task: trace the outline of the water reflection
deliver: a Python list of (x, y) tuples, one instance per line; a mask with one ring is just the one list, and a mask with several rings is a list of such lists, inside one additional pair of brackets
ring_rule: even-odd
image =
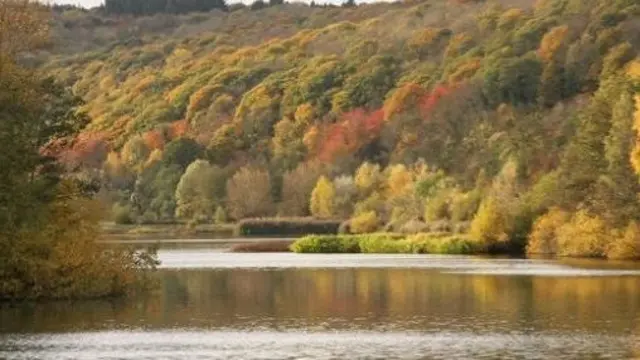
[(240, 269), (236, 270), (165, 270), (161, 277), (161, 288), (157, 295), (137, 300), (36, 304), (14, 306), (4, 305), (0, 311), (0, 332), (72, 331), (93, 329), (191, 327), (260, 328), (377, 329), (393, 329), (429, 331), (443, 330), (486, 331), (583, 331), (623, 335), (640, 324), (640, 283), (636, 277), (558, 278), (521, 276), (515, 277), (446, 274), (416, 269), (297, 269), (263, 270)]
[[(266, 269), (164, 269), (160, 274), (160, 289), (156, 295), (136, 300), (10, 305), (0, 306), (0, 358), (83, 358), (85, 351), (102, 351), (105, 358), (180, 358), (179, 354), (207, 358), (301, 358), (305, 354), (310, 358), (344, 358), (348, 353), (360, 358), (506, 359), (552, 358), (565, 359), (622, 359), (640, 355), (640, 278), (635, 276), (568, 277), (506, 276), (449, 273), (440, 270), (412, 268), (302, 268)], [(123, 347), (131, 351), (122, 354)]]

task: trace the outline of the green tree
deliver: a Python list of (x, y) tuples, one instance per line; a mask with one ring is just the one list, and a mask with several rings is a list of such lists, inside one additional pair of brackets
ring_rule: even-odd
[(630, 93), (624, 92), (617, 102), (613, 106), (611, 122), (611, 127), (604, 143), (604, 154), (607, 165), (606, 172), (598, 179), (596, 201), (596, 206), (600, 214), (608, 214), (605, 219), (613, 225), (624, 226), (632, 220), (637, 220), (640, 209), (637, 198), (640, 188), (629, 158), (635, 138), (633, 126), (635, 108), (633, 99)]
[(182, 137), (169, 142), (166, 146), (163, 153), (163, 162), (168, 165), (177, 165), (184, 169), (196, 159), (202, 155), (204, 149), (195, 140), (188, 138)]
[(219, 207), (224, 195), (226, 179), (225, 174), (218, 167), (210, 165), (206, 160), (197, 160), (188, 166), (185, 172), (182, 176), (177, 186), (175, 195), (176, 203), (176, 216), (180, 218), (202, 221), (211, 219), (215, 210)]

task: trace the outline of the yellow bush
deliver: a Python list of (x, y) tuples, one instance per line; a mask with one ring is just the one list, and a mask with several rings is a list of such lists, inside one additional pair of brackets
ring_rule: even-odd
[(527, 248), (527, 254), (545, 254), (547, 255), (556, 254), (558, 250), (557, 245), (557, 232), (562, 226), (568, 222), (570, 218), (570, 214), (565, 211), (555, 208), (553, 208), (546, 214), (537, 219), (533, 226), (532, 232), (529, 236)]
[(359, 215), (355, 217), (350, 220), (351, 232), (356, 233), (369, 233), (373, 232), (377, 230), (380, 224), (379, 219), (375, 211), (369, 211)]
[(608, 247), (606, 252), (607, 258), (618, 260), (640, 260), (640, 227), (636, 222), (632, 222), (627, 227), (622, 237), (611, 242)]
[(611, 239), (611, 234), (603, 220), (597, 216), (593, 216), (589, 214), (585, 210), (581, 210), (574, 215), (569, 222), (558, 229), (557, 234), (557, 254), (561, 256), (578, 257), (604, 257), (606, 250)]
[(498, 242), (508, 241), (508, 237), (513, 225), (513, 217), (505, 207), (499, 203), (494, 197), (491, 196), (483, 200), (471, 224), (470, 233), (471, 237), (478, 241), (488, 245)]

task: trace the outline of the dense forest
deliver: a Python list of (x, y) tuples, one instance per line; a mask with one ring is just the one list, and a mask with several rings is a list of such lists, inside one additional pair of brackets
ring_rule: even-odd
[[(318, 7), (299, 4), (226, 8), (187, 14), (198, 1), (159, 1), (158, 9), (183, 5), (185, 10), (142, 10), (138, 13), (72, 9), (55, 12), (51, 46), (24, 59), (46, 71), (84, 100), (81, 110), (92, 120), (75, 139), (56, 142), (59, 158), (67, 168), (99, 189), (99, 197), (112, 206), (112, 219), (122, 223), (191, 222), (222, 222), (254, 217), (302, 217), (347, 220), (351, 232), (406, 232), (443, 231), (467, 233), (478, 241), (533, 253), (616, 258), (640, 258), (640, 4), (635, 0), (538, 0), (466, 1), (428, 0), (340, 7)], [(107, 9), (125, 2), (107, 1)]]

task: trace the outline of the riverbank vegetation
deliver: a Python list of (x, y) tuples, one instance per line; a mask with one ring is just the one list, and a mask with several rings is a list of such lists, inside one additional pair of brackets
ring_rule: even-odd
[(310, 235), (297, 240), (290, 246), (290, 250), (297, 253), (368, 253), (391, 254), (395, 253), (432, 254), (475, 254), (488, 253), (489, 250), (477, 241), (462, 235), (454, 235), (446, 233), (424, 233), (406, 236), (394, 234), (375, 233), (373, 234), (349, 235)]
[(425, 0), (340, 7), (273, 3), (251, 6), (220, 6), (212, 12), (189, 13), (165, 7), (159, 0), (157, 9), (124, 9), (111, 0), (109, 9), (56, 9), (53, 46), (30, 59), (85, 99), (82, 109), (93, 119), (61, 157), (66, 166), (80, 169), (84, 177), (99, 185), (101, 200), (114, 206), (112, 220), (144, 224), (179, 220), (196, 224), (234, 222), (249, 218), (312, 217), (317, 220), (345, 221), (339, 229), (345, 233), (389, 232), (406, 234), (446, 232), (502, 252), (639, 259), (640, 180), (640, 8), (635, 0), (534, 0), (466, 1)]
[(95, 240), (99, 235), (100, 204), (91, 198), (95, 190), (93, 184), (79, 174), (65, 171), (57, 159), (58, 146), (73, 139), (89, 121), (84, 114), (77, 111), (81, 101), (65, 88), (25, 64), (23, 59), (46, 43), (48, 28), (48, 9), (34, 2), (23, 0), (0, 0), (0, 281), (0, 300), (51, 298), (88, 298), (123, 295), (135, 290), (145, 290), (150, 283), (147, 270), (152, 270), (156, 264), (153, 254), (127, 249), (101, 247)]

